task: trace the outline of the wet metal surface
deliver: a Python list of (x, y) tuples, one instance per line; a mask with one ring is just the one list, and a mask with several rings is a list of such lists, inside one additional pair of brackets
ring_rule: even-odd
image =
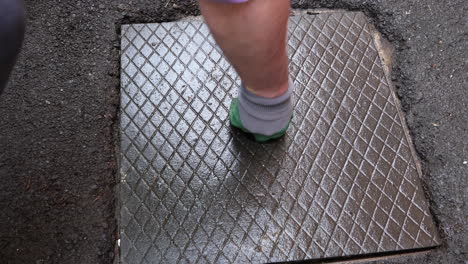
[(228, 120), (228, 105), (236, 95), (239, 79), (216, 46), (204, 24), (198, 19), (173, 23), (124, 25), (122, 31), (120, 204), (120, 235), (121, 259), (123, 263), (257, 263), (352, 255), (433, 246), (440, 243), (420, 183), (418, 170), (394, 94), (389, 85), (367, 21), (360, 12), (291, 16), (289, 46), (291, 76), (296, 84), (296, 106), (292, 126), (284, 138), (271, 144), (257, 144), (238, 131), (230, 128)]

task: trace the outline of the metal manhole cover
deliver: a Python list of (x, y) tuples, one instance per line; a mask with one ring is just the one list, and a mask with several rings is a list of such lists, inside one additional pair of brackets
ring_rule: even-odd
[(419, 180), (420, 175), (394, 93), (389, 85), (369, 26), (364, 15), (358, 12), (328, 12), (315, 15), (297, 15), (290, 18), (288, 48), (291, 59), (290, 68), (296, 87), (295, 116), (289, 131), (282, 140), (269, 144), (257, 144), (229, 126), (228, 107), (237, 90), (239, 79), (210, 36), (207, 27), (198, 18), (171, 23), (125, 25), (122, 30), (121, 85), (120, 235), (121, 261), (125, 263), (259, 263), (352, 255), (436, 246), (439, 241)]

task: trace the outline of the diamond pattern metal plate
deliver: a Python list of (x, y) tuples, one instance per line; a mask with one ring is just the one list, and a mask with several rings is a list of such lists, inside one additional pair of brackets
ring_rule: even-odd
[(207, 27), (197, 18), (172, 23), (124, 25), (122, 30), (121, 83), (120, 237), (121, 261), (126, 263), (257, 263), (322, 258), (435, 246), (440, 242), (420, 184), (420, 176), (395, 95), (384, 72), (372, 31), (363, 14), (358, 12), (331, 12), (314, 15), (297, 15), (290, 18), (288, 46), (291, 74), (296, 86), (295, 116), (284, 139), (268, 144), (256, 144), (239, 131), (229, 128), (228, 107), (241, 81), (210, 36)]

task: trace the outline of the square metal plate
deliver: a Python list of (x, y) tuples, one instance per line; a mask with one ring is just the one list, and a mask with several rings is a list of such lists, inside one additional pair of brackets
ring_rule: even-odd
[(371, 29), (364, 15), (358, 12), (327, 12), (316, 15), (299, 14), (290, 18), (288, 47), (291, 75), (296, 85), (294, 118), (286, 136), (280, 140), (269, 144), (257, 144), (238, 131), (230, 128), (228, 117), (228, 107), (240, 83), (239, 78), (211, 37), (207, 28), (199, 18), (169, 23), (124, 25), (122, 29), (121, 84), (120, 236), (121, 258), (122, 263), (255, 263), (298, 260), (351, 255), (435, 246), (440, 243), (420, 183), (420, 174), (400, 109), (383, 68)]

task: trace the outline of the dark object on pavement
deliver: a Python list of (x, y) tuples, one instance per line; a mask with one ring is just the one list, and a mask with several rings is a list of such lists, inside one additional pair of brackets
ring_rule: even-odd
[(16, 0), (0, 0), (0, 94), (1, 94), (7, 83), (11, 70), (12, 70), (23, 41), (25, 29), (25, 13), (22, 1)]

